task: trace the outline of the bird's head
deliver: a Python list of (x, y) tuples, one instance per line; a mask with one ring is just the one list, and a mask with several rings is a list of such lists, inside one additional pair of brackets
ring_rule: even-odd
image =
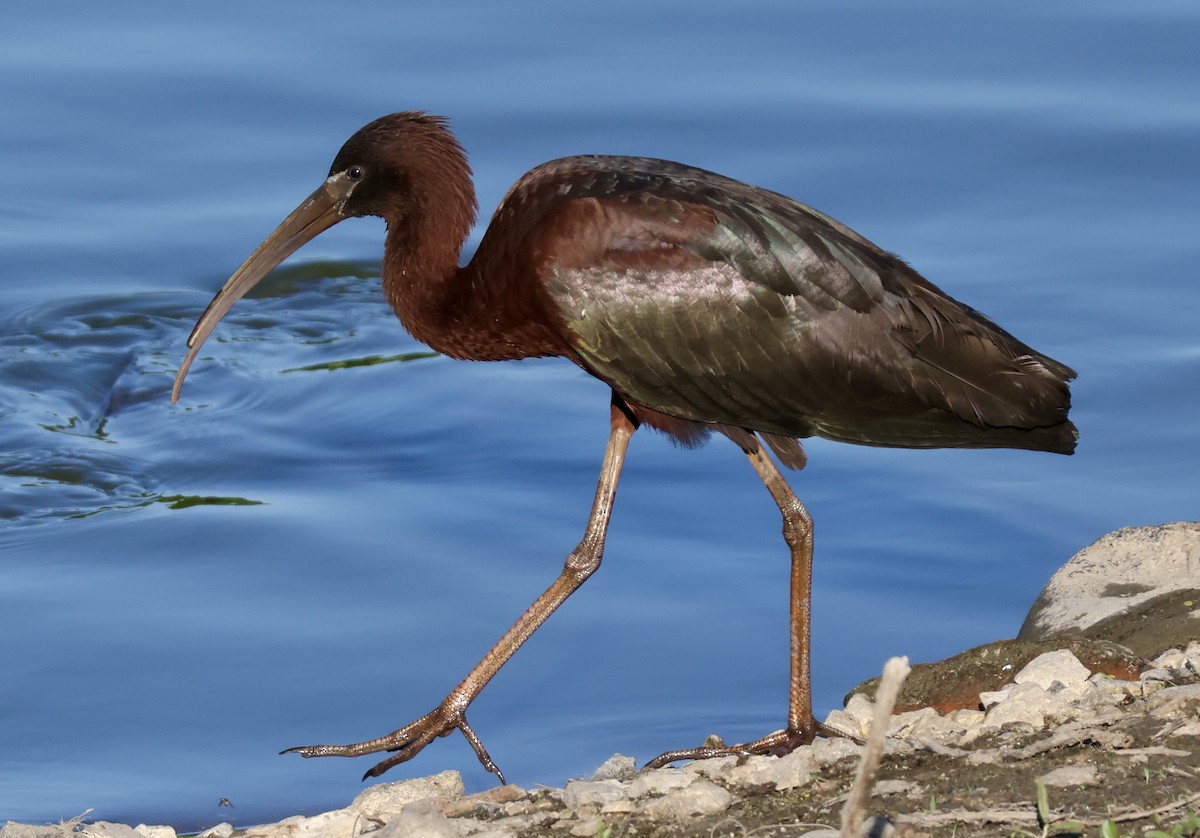
[[(188, 350), (176, 376), (171, 395), (172, 404), (177, 401), (184, 379), (203, 342), (233, 305), (282, 262), (311, 239), (348, 217), (383, 216), (397, 248), (414, 246), (423, 228), (435, 226), (442, 241), (453, 241), (454, 256), (474, 221), (476, 204), (465, 154), (442, 118), (418, 112), (402, 112), (380, 118), (359, 129), (340, 149), (323, 184), (301, 203), (228, 279), (198, 320), (187, 341)], [(436, 225), (423, 224), (429, 218), (436, 218)]]

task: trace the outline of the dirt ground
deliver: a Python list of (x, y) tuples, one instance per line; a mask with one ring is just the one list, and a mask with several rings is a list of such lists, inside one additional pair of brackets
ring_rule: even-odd
[[(978, 740), (969, 751), (916, 749), (913, 753), (885, 756), (871, 801), (871, 813), (889, 818), (900, 837), (957, 838), (961, 836), (1153, 836), (1157, 838), (1200, 836), (1200, 736), (1170, 734), (1196, 717), (1164, 719), (1132, 707), (1115, 720), (1088, 726), (1072, 725), (1037, 732), (1005, 731)], [(762, 836), (797, 836), (821, 827), (838, 828), (844, 801), (856, 772), (856, 760), (848, 758), (823, 770), (813, 782), (795, 791), (744, 795), (721, 815), (668, 825), (619, 814), (606, 818), (595, 834), (603, 838), (626, 836)], [(1076, 782), (1046, 787), (1046, 800), (1039, 815), (1037, 779), (1061, 768), (1075, 768)], [(562, 832), (540, 831), (532, 835), (554, 835)]]

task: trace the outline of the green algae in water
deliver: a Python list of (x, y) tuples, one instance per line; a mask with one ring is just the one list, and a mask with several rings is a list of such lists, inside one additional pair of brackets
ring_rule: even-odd
[(263, 505), (263, 501), (248, 499), (239, 497), (217, 496), (172, 495), (156, 497), (157, 502), (166, 503), (170, 509), (182, 509), (197, 506), (211, 505), (234, 506), (240, 506)]
[(304, 371), (327, 371), (396, 362), (405, 362), (438, 357), (439, 353), (428, 351), (421, 351), (389, 356), (374, 355), (338, 361), (326, 362), (286, 369), (281, 372), (285, 373)]

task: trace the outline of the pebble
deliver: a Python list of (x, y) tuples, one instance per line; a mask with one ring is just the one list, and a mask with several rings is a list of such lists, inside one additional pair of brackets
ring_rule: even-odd
[[(601, 834), (616, 817), (675, 824), (726, 812), (736, 799), (768, 790), (781, 791), (808, 787), (828, 768), (861, 758), (863, 747), (850, 739), (833, 737), (819, 739), (782, 757), (722, 757), (658, 769), (637, 771), (633, 758), (614, 754), (587, 780), (570, 780), (563, 789), (526, 790), (517, 786), (501, 786), (464, 797), (461, 775), (452, 771), (401, 782), (376, 785), (361, 792), (348, 807), (309, 817), (295, 816), (273, 824), (245, 828), (246, 838), (302, 838), (367, 834), (384, 838), (415, 835), (431, 838), (515, 838), (539, 829), (583, 837)], [(1159, 738), (1200, 735), (1200, 683), (1191, 683), (1200, 668), (1200, 642), (1191, 642), (1185, 650), (1173, 649), (1156, 656), (1138, 681), (1125, 681), (1091, 673), (1071, 652), (1054, 652), (1037, 657), (1013, 676), (1013, 682), (980, 698), (987, 710), (955, 710), (942, 716), (929, 707), (894, 715), (889, 722), (885, 753), (910, 753), (919, 748), (963, 748), (985, 733), (1000, 734), (1002, 744), (1012, 727), (1040, 730), (1067, 720), (1085, 727), (1091, 719), (1123, 712), (1146, 713), (1165, 721)], [(176, 838), (171, 827), (139, 825), (136, 830), (124, 825), (101, 822), (81, 826), (77, 833), (96, 838)], [(874, 705), (861, 694), (855, 694), (843, 710), (830, 713), (838, 728), (861, 737), (869, 733)], [(1038, 778), (1049, 787), (1096, 786), (1103, 781), (1095, 765), (1080, 764), (1059, 768)], [(0, 828), (0, 838), (62, 838), (62, 827), (38, 827), (9, 823)], [(903, 780), (882, 780), (874, 788), (873, 797), (924, 795), (922, 787)], [(202, 832), (198, 838), (231, 838), (235, 828), (225, 822)], [(1004, 747), (969, 750), (967, 758), (997, 759)], [(890, 834), (881, 820), (872, 835)], [(833, 833), (818, 831), (804, 833), (810, 838)]]

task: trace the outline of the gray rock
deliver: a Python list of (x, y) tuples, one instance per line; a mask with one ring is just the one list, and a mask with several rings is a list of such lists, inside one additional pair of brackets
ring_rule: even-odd
[(1096, 785), (1100, 782), (1098, 768), (1094, 765), (1068, 765), (1053, 770), (1037, 778), (1045, 785), (1051, 787), (1075, 787)]
[(682, 820), (690, 817), (717, 814), (726, 810), (732, 802), (733, 796), (727, 790), (706, 779), (698, 779), (688, 787), (675, 790), (663, 797), (650, 800), (640, 807), (642, 812), (657, 820)]
[(1191, 641), (1188, 645), (1184, 653), (1188, 670), (1193, 674), (1200, 673), (1200, 641)]
[(623, 799), (627, 796), (627, 787), (618, 780), (611, 779), (598, 781), (585, 781), (573, 780), (568, 782), (563, 792), (563, 801), (570, 808), (574, 809), (586, 807), (599, 807), (611, 802)]
[(417, 801), (438, 798), (449, 801), (461, 798), (465, 790), (460, 772), (449, 770), (434, 775), (397, 782), (375, 785), (363, 791), (353, 800), (348, 809), (370, 820), (385, 820), (403, 810), (410, 804)]
[(896, 779), (877, 781), (872, 791), (872, 795), (879, 797), (891, 795), (902, 795), (915, 798), (923, 797), (925, 793), (923, 787), (914, 782)]
[(1141, 672), (1140, 680), (1144, 682), (1154, 682), (1169, 683), (1175, 680), (1177, 676), (1174, 670), (1167, 668), (1153, 668)]
[(675, 768), (647, 769), (632, 780), (627, 789), (628, 796), (632, 798), (639, 798), (647, 796), (653, 793), (664, 793), (681, 788), (685, 788), (694, 782), (697, 778), (695, 773), (688, 772)]
[[(1175, 592), (1200, 591), (1200, 522), (1179, 522), (1157, 526), (1121, 529), (1102, 537), (1070, 559), (1052, 578), (1036, 601), (1018, 635), (1019, 640), (1044, 640), (1072, 632), (1082, 632), (1090, 636), (1100, 636), (1098, 625), (1147, 606), (1149, 602)], [(1102, 636), (1124, 644), (1140, 654), (1150, 654), (1172, 645), (1161, 638), (1164, 620), (1157, 620), (1143, 628), (1156, 633), (1146, 636), (1135, 628), (1124, 627), (1117, 636)], [(1196, 636), (1195, 628), (1200, 625), (1200, 619), (1189, 620), (1187, 612), (1173, 615), (1182, 621), (1177, 628), (1184, 642)], [(1182, 603), (1176, 603), (1175, 612), (1184, 607)]]
[(594, 816), (586, 817), (570, 827), (569, 831), (570, 835), (579, 836), (582, 838), (592, 838), (597, 835), (599, 831), (603, 826), (603, 819), (598, 815)]
[[(446, 817), (432, 800), (424, 799), (407, 804), (400, 813), (391, 819), (379, 830), (370, 834), (381, 838), (456, 838), (465, 835), (466, 831)], [(346, 834), (353, 834), (329, 832), (324, 835)]]
[(620, 780), (630, 780), (636, 775), (638, 770), (637, 761), (632, 757), (617, 753), (610, 757), (602, 764), (597, 769), (589, 779), (593, 781), (613, 779)]
[(23, 824), (8, 820), (0, 829), (0, 838), (61, 838), (65, 835), (70, 834), (69, 830), (57, 825), (48, 826)]
[[(876, 816), (865, 820), (859, 830), (859, 838), (888, 838), (895, 835), (895, 829), (886, 818)], [(835, 829), (818, 829), (802, 833), (799, 838), (840, 838), (842, 831)]]

